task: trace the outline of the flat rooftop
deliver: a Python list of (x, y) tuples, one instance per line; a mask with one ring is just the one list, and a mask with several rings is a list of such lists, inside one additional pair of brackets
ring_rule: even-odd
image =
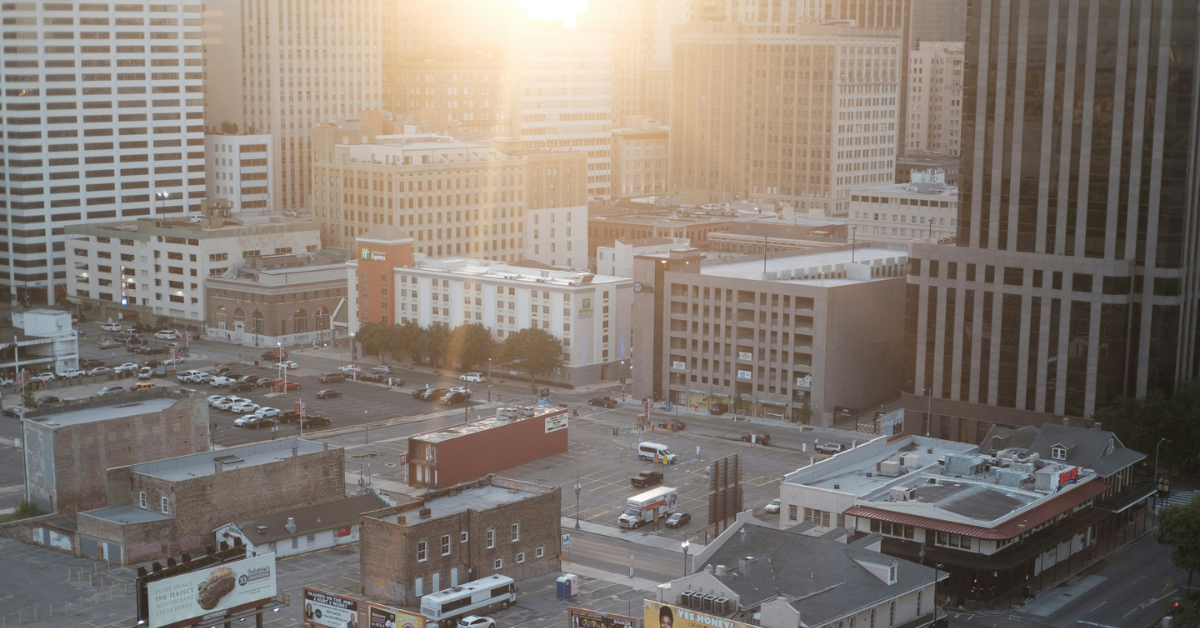
[(214, 475), (216, 462), (221, 462), (223, 470), (227, 471), (257, 466), (284, 460), (293, 456), (293, 447), (296, 447), (298, 455), (318, 453), (326, 450), (326, 443), (316, 443), (295, 438), (288, 438), (171, 458), (134, 465), (133, 472), (167, 481), (179, 481)]
[[(907, 263), (907, 252), (902, 250), (865, 246), (854, 250), (823, 251), (767, 258), (765, 275), (780, 277), (794, 276), (798, 279), (776, 278), (771, 280), (804, 285), (830, 286), (860, 283), (866, 280), (849, 279), (809, 278), (807, 276), (844, 272), (853, 259), (854, 263), (872, 266), (882, 266)], [(762, 280), (764, 276), (764, 265), (761, 255), (727, 261), (706, 263), (701, 269), (702, 275), (743, 279)], [(842, 282), (835, 285), (834, 281)]]
[(877, 472), (877, 463), (886, 460), (900, 461), (904, 455), (917, 456), (925, 466), (936, 466), (938, 460), (951, 453), (975, 453), (979, 447), (970, 444), (913, 436), (887, 444), (887, 437), (880, 436), (854, 449), (840, 453), (833, 457), (785, 475), (784, 482), (863, 496), (893, 483), (898, 478), (881, 475)]
[(935, 188), (919, 191), (910, 183), (888, 183), (852, 189), (852, 194), (856, 196), (869, 196), (873, 194), (892, 196), (901, 195), (913, 198), (951, 200), (958, 198), (959, 189), (955, 186), (945, 185), (940, 188)]
[(486, 510), (499, 506), (513, 503), (538, 496), (532, 492), (489, 485), (463, 491), (459, 494), (440, 497), (427, 501), (423, 504), (417, 503), (410, 508), (385, 516), (382, 520), (397, 524), (399, 516), (404, 515), (408, 521), (415, 523), (421, 520), (413, 520), (416, 512), (422, 508), (429, 508), (431, 512), (431, 520), (455, 515), (470, 510)]
[(166, 410), (185, 397), (181, 397), (137, 400), (115, 405), (94, 407), (26, 419), (31, 422), (55, 428), (105, 421), (159, 412)]
[(428, 271), (470, 277), (484, 278), (563, 286), (581, 286), (591, 284), (609, 284), (633, 281), (627, 278), (599, 275), (583, 272), (532, 268), (507, 264), (503, 262), (465, 258), (446, 258), (448, 259), (426, 260), (418, 262), (410, 268), (415, 271)]
[(567, 410), (554, 406), (536, 406), (511, 406), (497, 409), (497, 416), (453, 426), (413, 436), (411, 438), (424, 442), (434, 443), (447, 441), (453, 439), (521, 421), (542, 419), (549, 415), (560, 414), (565, 415)]
[(174, 519), (174, 517), (149, 509), (137, 508), (131, 505), (124, 505), (98, 509), (84, 512), (80, 514), (122, 525), (144, 523)]

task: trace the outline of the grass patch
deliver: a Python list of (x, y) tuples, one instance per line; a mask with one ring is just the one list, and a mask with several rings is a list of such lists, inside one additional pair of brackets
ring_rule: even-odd
[(39, 509), (36, 505), (29, 501), (23, 499), (18, 504), (15, 511), (11, 513), (0, 515), (0, 524), (3, 524), (47, 514)]

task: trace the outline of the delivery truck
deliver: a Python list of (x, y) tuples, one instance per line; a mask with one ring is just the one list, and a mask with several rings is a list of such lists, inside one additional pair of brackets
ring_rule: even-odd
[(623, 528), (635, 529), (645, 524), (654, 522), (656, 516), (664, 519), (676, 510), (678, 498), (678, 489), (670, 487), (661, 487), (638, 494), (627, 499), (623, 513), (619, 519), (619, 526)]

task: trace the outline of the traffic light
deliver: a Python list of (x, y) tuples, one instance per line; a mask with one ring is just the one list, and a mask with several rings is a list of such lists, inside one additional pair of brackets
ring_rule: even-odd
[(1174, 615), (1178, 615), (1180, 611), (1181, 598), (1178, 596), (1174, 598), (1172, 603), (1171, 614)]

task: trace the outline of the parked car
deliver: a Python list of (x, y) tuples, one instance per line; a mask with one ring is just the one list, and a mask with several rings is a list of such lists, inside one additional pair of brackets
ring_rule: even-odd
[(331, 425), (331, 420), (327, 417), (319, 415), (308, 415), (300, 421), (301, 428), (306, 430), (315, 428), (324, 427)]
[(324, 373), (319, 375), (319, 381), (322, 383), (336, 383), (345, 381), (345, 376), (340, 373)]
[(233, 406), (251, 402), (251, 400), (235, 396), (228, 396), (219, 401), (215, 405), (216, 408), (222, 410), (230, 411)]
[(85, 369), (90, 369), (98, 367), (106, 366), (106, 364), (103, 360), (95, 359), (86, 359), (80, 361), (80, 368)]
[(240, 378), (240, 381), (246, 383), (255, 384), (261, 379), (260, 376), (252, 375), (245, 375)]
[(145, 366), (138, 370), (138, 380), (148, 380), (152, 378), (154, 374), (154, 369), (147, 366)]
[(470, 399), (471, 395), (469, 391), (455, 390), (451, 390), (440, 399), (440, 403), (444, 405), (451, 405), (464, 402)]
[(317, 399), (328, 399), (340, 397), (343, 395), (340, 391), (333, 389), (325, 389), (317, 392)]
[(218, 388), (221, 387), (226, 387), (230, 385), (236, 381), (236, 380), (222, 376), (214, 377), (209, 381), (210, 386)]
[(459, 376), (460, 381), (475, 383), (481, 383), (486, 381), (484, 375), (478, 372), (470, 372)]
[(115, 385), (108, 385), (104, 387), (96, 393), (96, 396), (100, 396), (100, 397), (113, 395), (124, 391), (125, 390), (123, 386), (113, 384)]
[(779, 513), (781, 506), (781, 498), (775, 498), (765, 507), (765, 511), (769, 513)]
[(267, 425), (273, 425), (275, 420), (255, 414), (246, 414), (234, 420), (233, 425), (236, 427), (261, 427), (260, 421), (268, 421)]
[(11, 406), (4, 408), (0, 412), (3, 416), (7, 416), (19, 419), (23, 418), (23, 415), (30, 410), (19, 406)]
[(210, 371), (214, 376), (223, 375), (229, 371), (233, 368), (227, 364), (224, 365), (217, 365)]
[(458, 628), (496, 628), (496, 621), (490, 617), (471, 615), (459, 619), (457, 624)]
[(55, 380), (56, 378), (55, 374), (51, 372), (44, 372), (30, 378), (30, 381), (41, 381), (39, 382), (47, 383)]
[(127, 362), (112, 368), (113, 372), (119, 374), (123, 375), (136, 374), (140, 367), (138, 364)]
[(830, 443), (817, 443), (815, 446), (816, 451), (824, 454), (831, 455), (836, 454), (844, 450), (845, 446), (839, 443)]
[(381, 383), (385, 381), (385, 377), (383, 375), (371, 372), (373, 373), (365, 373), (358, 375), (357, 379), (360, 381), (363, 381), (375, 383)]
[(617, 406), (617, 401), (607, 396), (603, 396), (601, 397), (595, 397), (588, 400), (588, 404), (593, 407), (614, 408)]
[(256, 386), (252, 383), (244, 381), (237, 381), (229, 386), (229, 390), (232, 392), (252, 391)]
[(274, 426), (277, 423), (274, 419), (256, 414), (246, 415), (252, 418), (245, 427), (253, 429), (256, 428), (265, 428)]
[(121, 331), (121, 324), (109, 322), (110, 323), (104, 323), (101, 327), (102, 331), (117, 332)]
[(380, 365), (376, 366), (372, 369), (372, 373), (381, 374), (385, 375), (392, 373), (392, 371), (389, 365)]
[(345, 365), (338, 367), (338, 371), (344, 375), (350, 376), (361, 372), (361, 368), (355, 365)]
[(273, 386), (275, 380), (271, 378), (266, 377), (262, 377), (257, 381), (255, 385), (260, 388), (268, 388)]
[(769, 445), (770, 441), (770, 436), (768, 433), (760, 431), (755, 431), (742, 434), (741, 439), (744, 442), (755, 442), (764, 445)]
[(663, 473), (655, 471), (644, 471), (631, 478), (631, 486), (638, 488), (645, 488), (659, 484), (663, 482)]
[(10, 386), (14, 384), (14, 380), (0, 376), (0, 386)]
[(154, 382), (142, 381), (138, 382), (130, 386), (129, 390), (134, 391), (141, 391), (148, 390), (154, 386)]
[(669, 528), (678, 528), (691, 522), (691, 514), (684, 512), (675, 512), (666, 520), (665, 525)]
[(210, 407), (215, 407), (216, 403), (228, 398), (228, 396), (220, 395), (209, 395), (206, 400)]
[(111, 340), (102, 341), (99, 345), (99, 348), (103, 350), (117, 348), (122, 346), (122, 343), (115, 341)]
[(418, 398), (424, 401), (431, 401), (436, 399), (440, 399), (446, 394), (450, 392), (450, 389), (446, 388), (428, 388), (424, 389), (421, 389), (422, 393)]
[(261, 406), (251, 401), (246, 401), (238, 403), (229, 406), (228, 410), (235, 414), (245, 414), (254, 413), (261, 409)]
[(41, 397), (37, 399), (38, 405), (40, 406), (44, 404), (54, 403), (58, 403), (62, 401), (62, 399), (56, 396), (52, 395), (47, 395)]
[(181, 356), (180, 357), (172, 358), (168, 359), (163, 362), (164, 365), (180, 365), (186, 362), (186, 358)]
[(190, 370), (186, 371), (177, 373), (177, 379), (182, 382), (195, 382), (196, 376), (202, 373), (202, 371), (194, 370)]
[(64, 369), (59, 373), (58, 377), (65, 379), (74, 379), (87, 374), (87, 372), (83, 370), (77, 369)]
[(393, 386), (398, 386), (396, 387), (404, 386), (406, 382), (404, 378), (400, 377), (388, 377), (388, 383)]
[(275, 366), (277, 370), (278, 369), (293, 370), (299, 366), (296, 362), (288, 360), (278, 362)]
[(284, 387), (286, 391), (300, 390), (301, 384), (297, 382), (293, 381), (286, 381), (283, 379), (274, 380), (273, 385), (281, 387)]
[(268, 418), (275, 419), (281, 416), (282, 411), (277, 408), (267, 407), (263, 407), (254, 413), (258, 416), (263, 416)]
[(163, 340), (175, 340), (179, 338), (179, 333), (174, 330), (162, 330), (154, 334), (155, 338)]
[(672, 431), (679, 431), (684, 430), (686, 426), (685, 422), (676, 418), (670, 418), (658, 423), (658, 428), (666, 429)]
[(92, 376), (103, 375), (111, 374), (112, 370), (108, 367), (103, 366), (99, 366), (89, 370), (87, 374)]
[(726, 403), (715, 402), (710, 404), (709, 409), (710, 414), (715, 415), (723, 415), (729, 411), (729, 407)]
[(278, 348), (266, 351), (262, 353), (260, 357), (264, 360), (270, 360), (274, 362), (277, 362), (281, 360), (285, 360), (288, 358), (288, 354), (286, 350), (281, 348)]

